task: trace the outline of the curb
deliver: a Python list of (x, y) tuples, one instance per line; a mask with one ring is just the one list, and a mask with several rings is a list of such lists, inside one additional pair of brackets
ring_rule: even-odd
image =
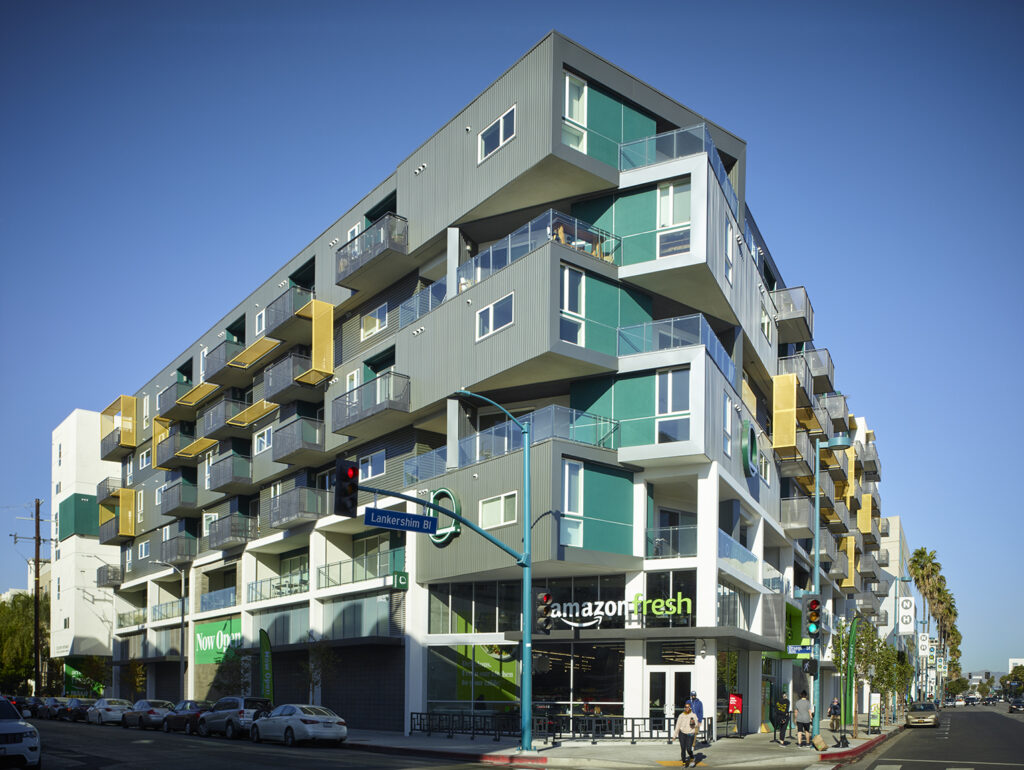
[(892, 736), (901, 733), (905, 728), (904, 724), (891, 731), (883, 734), (854, 748), (848, 749), (843, 751), (823, 753), (819, 755), (819, 762), (829, 762), (835, 760), (840, 760), (832, 766), (834, 770), (866, 753), (880, 744)]
[(375, 744), (346, 745), (347, 750), (384, 754), (414, 756), (449, 760), (473, 762), (511, 767), (558, 768), (618, 768), (622, 770), (637, 770), (638, 768), (649, 767), (649, 763), (642, 764), (603, 759), (568, 757), (548, 757), (531, 754), (517, 754), (485, 753), (412, 747), (405, 747)]

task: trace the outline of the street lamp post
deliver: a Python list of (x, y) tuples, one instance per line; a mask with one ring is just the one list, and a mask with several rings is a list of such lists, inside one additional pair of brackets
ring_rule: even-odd
[(169, 567), (179, 573), (181, 579), (180, 618), (179, 659), (179, 677), (181, 684), (181, 698), (183, 701), (186, 697), (185, 668), (185, 572), (174, 564), (154, 559), (154, 563)]
[[(820, 453), (822, 449), (842, 449), (849, 448), (852, 444), (849, 434), (841, 434), (830, 439), (815, 438), (815, 480), (814, 535), (813, 548), (814, 552), (813, 591), (816, 595), (820, 594), (820, 498), (821, 494), (820, 485)], [(821, 640), (816, 638), (814, 642), (814, 656), (817, 666), (815, 675), (812, 736), (818, 736), (820, 729), (821, 695)]]
[(522, 590), (521, 624), (522, 628), (521, 672), (521, 751), (532, 751), (532, 616), (528, 614), (528, 608), (533, 607), (531, 557), (531, 535), (532, 521), (530, 471), (530, 424), (519, 421), (508, 410), (489, 398), (466, 390), (457, 390), (456, 394), (479, 399), (488, 403), (500, 410), (521, 429), (523, 444), (523, 461), (524, 495), (523, 517)]

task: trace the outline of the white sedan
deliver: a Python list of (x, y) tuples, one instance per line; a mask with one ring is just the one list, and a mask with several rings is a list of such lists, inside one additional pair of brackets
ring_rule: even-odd
[(2, 762), (16, 762), (21, 766), (38, 767), (41, 761), (41, 749), (38, 731), (35, 727), (23, 720), (22, 716), (7, 699), (0, 699), (0, 757), (4, 757)]
[(86, 712), (86, 724), (102, 725), (110, 723), (120, 724), (124, 713), (132, 709), (132, 703), (126, 699), (108, 698), (101, 698)]
[(251, 740), (257, 743), (263, 740), (281, 741), (287, 746), (294, 746), (297, 742), (318, 740), (332, 741), (340, 745), (347, 737), (347, 727), (345, 721), (327, 707), (305, 704), (283, 704), (276, 707), (270, 714), (255, 721), (250, 729)]

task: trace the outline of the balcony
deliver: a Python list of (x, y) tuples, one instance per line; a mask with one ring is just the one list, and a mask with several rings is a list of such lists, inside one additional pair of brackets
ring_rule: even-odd
[(740, 574), (755, 582), (760, 582), (760, 573), (759, 558), (724, 531), (718, 529), (718, 566)]
[(168, 420), (178, 420), (194, 421), (196, 407), (194, 403), (190, 403), (187, 397), (194, 388), (191, 382), (177, 381), (160, 392), (157, 397), (157, 415)]
[(266, 368), (264, 376), (264, 397), (267, 401), (283, 404), (299, 401), (310, 403), (322, 403), (324, 399), (324, 389), (298, 381), (298, 377), (312, 370), (312, 359), (307, 349), (296, 349)]
[(864, 475), (865, 479), (871, 482), (876, 482), (880, 481), (880, 464), (878, 456), (877, 447), (874, 441), (870, 441), (865, 445), (863, 467), (864, 465)]
[(195, 416), (195, 410), (199, 405), (213, 394), (218, 391), (220, 386), (214, 383), (205, 381), (194, 385), (183, 395), (179, 396), (177, 403), (188, 408), (190, 416), (186, 419), (194, 420)]
[(270, 499), (270, 527), (277, 529), (286, 529), (307, 521), (314, 521), (332, 512), (333, 500), (331, 493), (323, 489), (307, 487), (296, 487)]
[(881, 537), (889, 537), (890, 533), (890, 524), (889, 519), (885, 518), (881, 518), (879, 522), (879, 532)]
[(793, 447), (777, 447), (776, 451), (779, 457), (779, 476), (786, 478), (797, 478), (813, 476), (814, 470), (814, 446), (806, 431), (798, 430), (795, 435), (796, 439)]
[(134, 443), (129, 441), (123, 437), (123, 433), (121, 428), (114, 428), (112, 431), (102, 437), (100, 453), (103, 461), (119, 461), (131, 454), (134, 450)]
[(652, 559), (688, 557), (697, 556), (697, 525), (684, 525), (680, 526), (655, 528), (648, 528), (646, 535), (646, 558)]
[(272, 451), (272, 461), (301, 466), (310, 466), (322, 464), (328, 460), (329, 454), (324, 451), (324, 421), (309, 418), (299, 417), (274, 429)]
[(199, 510), (197, 503), (197, 488), (195, 484), (180, 477), (166, 486), (162, 494), (159, 509), (160, 514), (166, 516), (172, 516), (177, 518), (198, 516)]
[(200, 600), (200, 612), (205, 612), (230, 608), (236, 606), (237, 602), (236, 597), (236, 586), (229, 586), (229, 587), (201, 595)]
[(123, 395), (117, 398), (100, 413), (101, 459), (105, 461), (118, 461), (131, 454), (137, 445), (136, 424), (136, 397)]
[(813, 338), (814, 315), (812, 307), (804, 286), (771, 291), (771, 296), (774, 302), (777, 313), (776, 318), (778, 334), (778, 341), (785, 344), (803, 342), (810, 342)]
[(231, 437), (244, 438), (248, 437), (250, 433), (249, 428), (232, 424), (229, 422), (250, 405), (242, 401), (222, 396), (200, 411), (197, 427), (199, 433), (204, 439), (218, 441)]
[(822, 561), (832, 562), (836, 557), (838, 551), (834, 538), (826, 532), (821, 532), (819, 536), (819, 560)]
[(878, 551), (876, 558), (879, 567), (888, 567), (890, 563), (889, 553), (888, 549), (882, 549)]
[(826, 470), (835, 483), (840, 483), (846, 482), (848, 478), (848, 462), (845, 449), (834, 449), (826, 451), (823, 455), (824, 470)]
[(297, 314), (314, 296), (310, 290), (300, 286), (292, 286), (268, 304), (265, 312), (266, 336), (289, 343), (295, 344), (309, 342), (311, 333), (309, 319)]
[(208, 545), (211, 550), (222, 550), (247, 543), (256, 538), (258, 530), (258, 521), (256, 517), (250, 517), (235, 512), (210, 522)]
[(828, 416), (832, 420), (834, 430), (845, 432), (848, 428), (849, 413), (845, 396), (839, 393), (831, 393), (822, 396), (820, 400), (823, 405)]
[(247, 375), (245, 371), (236, 367), (229, 366), (229, 362), (245, 349), (244, 343), (226, 339), (208, 351), (206, 359), (206, 367), (205, 380), (211, 383), (224, 386), (240, 386), (251, 380), (251, 375)]
[(685, 316), (618, 328), (617, 356), (625, 356), (702, 345), (706, 347), (709, 355), (729, 382), (737, 388), (735, 365), (726, 352), (724, 347), (702, 314), (693, 314)]
[(197, 552), (197, 542), (194, 536), (178, 535), (160, 543), (161, 561), (176, 565), (190, 562), (194, 560)]
[(411, 384), (409, 376), (393, 372), (388, 372), (334, 399), (332, 406), (332, 432), (352, 436), (360, 436), (361, 430), (369, 430), (378, 435), (390, 432), (400, 427), (407, 421), (410, 407)]
[(403, 546), (389, 550), (353, 559), (336, 562), (319, 567), (317, 579), (317, 588), (321, 589), (354, 583), (388, 576), (405, 568), (405, 550)]
[(629, 171), (701, 153), (705, 153), (734, 216), (739, 218), (738, 207), (738, 199), (706, 125), (702, 123), (695, 126), (682, 128), (637, 140), (619, 144), (619, 171)]
[(120, 478), (116, 477), (109, 477), (97, 483), (96, 493), (97, 503), (102, 504), (119, 498), (118, 492), (122, 489), (123, 486)]
[(868, 617), (873, 617), (877, 616), (880, 610), (880, 603), (877, 597), (873, 594), (869, 592), (862, 592), (855, 595), (855, 600), (857, 611)]
[(553, 242), (607, 263), (617, 265), (621, 263), (621, 238), (575, 218), (550, 209), (459, 266), (457, 276), (459, 294), (549, 242)]
[(827, 573), (830, 578), (839, 579), (846, 577), (848, 573), (849, 560), (846, 551), (838, 550), (835, 557), (831, 563)]
[(785, 596), (791, 596), (791, 588), (784, 576), (776, 567), (765, 561), (761, 562), (761, 579), (762, 585), (770, 591), (775, 593), (779, 593)]
[(829, 532), (835, 534), (845, 534), (849, 529), (850, 524), (849, 513), (846, 503), (841, 499), (837, 498), (833, 502), (831, 513), (826, 512), (826, 526)]
[(804, 355), (808, 363), (813, 380), (813, 389), (815, 394), (831, 393), (834, 389), (834, 366), (828, 349), (804, 350)]
[[(177, 423), (172, 426), (164, 438), (158, 441), (156, 448), (156, 467), (166, 469), (173, 469), (186, 466), (194, 467), (198, 461), (197, 457), (179, 454), (195, 441), (195, 436), (182, 431), (186, 423)], [(188, 430), (194, 430), (189, 423)]]
[(281, 576), (250, 582), (248, 585), (247, 602), (255, 602), (308, 592), (309, 588), (309, 580), (308, 571), (295, 571)]
[(808, 407), (812, 405), (814, 397), (813, 379), (808, 361), (803, 354), (778, 358), (778, 375), (795, 374), (797, 382), (797, 407)]
[(809, 497), (802, 495), (796, 497), (784, 498), (781, 502), (781, 523), (787, 536), (793, 539), (805, 539), (813, 537), (814, 525), (814, 507), (813, 500)]
[(167, 602), (156, 605), (150, 607), (150, 612), (151, 622), (153, 622), (181, 617), (186, 610), (187, 600), (187, 596), (184, 601), (180, 598)]
[(217, 492), (230, 495), (246, 494), (254, 491), (259, 486), (252, 481), (252, 462), (250, 457), (230, 452), (212, 464), (210, 472), (210, 488)]
[(401, 304), (399, 308), (399, 329), (403, 328), (415, 322), (440, 305), (446, 300), (447, 288), (447, 279), (443, 277), (434, 283), (418, 291), (412, 297)]
[(887, 597), (892, 584), (892, 580), (884, 579), (880, 579), (873, 581), (865, 586), (866, 589), (881, 599)]
[(119, 586), (123, 581), (123, 574), (120, 566), (104, 565), (97, 569), (96, 583), (98, 588), (111, 588)]
[(889, 622), (887, 610), (881, 610), (878, 612), (877, 623), (878, 626), (887, 626)]
[(147, 620), (147, 612), (145, 608), (140, 608), (122, 612), (117, 614), (117, 627), (122, 628), (144, 624)]
[(134, 510), (126, 514), (122, 511), (107, 521), (100, 524), (98, 540), (100, 544), (121, 544), (133, 538), (135, 533), (134, 526)]
[(876, 560), (870, 553), (865, 552), (860, 555), (857, 566), (862, 577), (867, 580), (872, 579), (876, 579), (879, 575), (879, 568)]
[[(529, 423), (532, 445), (553, 437), (607, 449), (618, 448), (619, 424), (616, 420), (565, 407), (552, 405), (518, 418), (522, 422)], [(462, 468), (522, 449), (522, 432), (515, 423), (508, 421), (459, 440), (457, 467)], [(407, 460), (404, 464), (404, 486), (409, 487), (420, 482), (447, 473), (447, 447), (440, 448)]]
[(408, 220), (393, 213), (387, 213), (350, 241), (339, 248), (336, 253), (336, 284), (360, 292), (370, 292), (373, 287), (382, 287), (390, 284), (395, 279), (406, 274), (415, 267), (415, 261), (408, 257)]

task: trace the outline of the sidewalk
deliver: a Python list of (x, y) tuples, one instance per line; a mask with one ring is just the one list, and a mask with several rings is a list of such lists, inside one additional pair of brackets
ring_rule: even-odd
[[(599, 740), (595, 745), (586, 739), (563, 740), (556, 747), (535, 739), (532, 752), (519, 752), (518, 739), (504, 738), (494, 742), (493, 737), (457, 735), (451, 738), (439, 733), (428, 735), (418, 732), (409, 737), (397, 732), (350, 729), (349, 739), (346, 745), (355, 750), (490, 763), (518, 767), (607, 768), (680, 767), (679, 748), (676, 742), (669, 744), (663, 740), (645, 740), (632, 744), (627, 740)], [(847, 735), (850, 745), (846, 748), (831, 747), (836, 742), (827, 728), (822, 730), (822, 736), (831, 746), (824, 752), (798, 748), (795, 738), (787, 738), (786, 746), (773, 742), (771, 733), (722, 738), (709, 745), (702, 745), (695, 749), (699, 766), (730, 767), (834, 767), (853, 760), (901, 729), (902, 725), (885, 725), (880, 735), (867, 735), (867, 716), (861, 716), (857, 740)]]

